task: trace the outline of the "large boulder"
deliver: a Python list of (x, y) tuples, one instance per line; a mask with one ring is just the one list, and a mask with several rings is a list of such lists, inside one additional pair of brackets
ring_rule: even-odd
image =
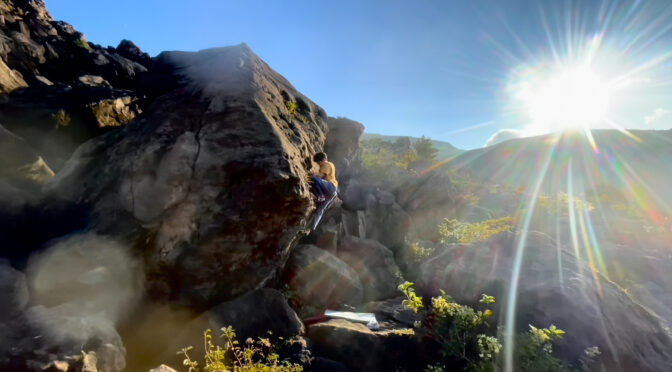
[(208, 318), (211, 328), (218, 331), (223, 327), (232, 326), (240, 340), (244, 341), (248, 338), (268, 337), (270, 331), (273, 338), (280, 337), (286, 339), (303, 334), (304, 330), (303, 324), (296, 314), (288, 304), (283, 294), (273, 289), (260, 289), (246, 294), (235, 299), (218, 305), (208, 311), (205, 316)]
[(345, 304), (353, 306), (362, 302), (363, 296), (363, 289), (362, 284), (357, 273), (345, 263), (331, 253), (312, 245), (302, 245), (294, 248), (285, 268), (284, 279), (294, 294), (296, 300), (300, 306), (309, 306), (320, 312), (327, 308), (337, 308)]
[(360, 140), (365, 128), (364, 125), (356, 121), (342, 117), (335, 118), (329, 117), (327, 121), (329, 130), (325, 147), (328, 157), (335, 164), (337, 171), (337, 177), (341, 182), (340, 187), (345, 186), (350, 178), (361, 170), (361, 150), (359, 146)]
[[(567, 332), (557, 349), (566, 360), (577, 360), (587, 347), (598, 346), (602, 354), (598, 361), (604, 371), (665, 371), (672, 362), (672, 335), (663, 320), (636, 302), (619, 287), (575, 258), (574, 254), (561, 248), (548, 236), (538, 233), (529, 233), (526, 237), (512, 233), (506, 233), (495, 236), (487, 242), (470, 245), (452, 245), (422, 265), (419, 292), (426, 296), (437, 295), (440, 288), (444, 290), (459, 303), (476, 304), (482, 292), (497, 297), (496, 313), (503, 320), (508, 309), (515, 308), (517, 332), (527, 331), (528, 324), (540, 327), (546, 327), (553, 324)], [(516, 264), (520, 269), (516, 304), (511, 304), (506, 300)], [(524, 239), (522, 261), (515, 262), (520, 239)]]
[(75, 304), (70, 303), (54, 307), (35, 306), (27, 309), (21, 317), (15, 319), (10, 323), (0, 324), (0, 369), (15, 371), (31, 371), (52, 370), (56, 367), (63, 367), (67, 370), (83, 370), (82, 365), (88, 365), (88, 371), (104, 371), (119, 372), (124, 370), (126, 350), (119, 335), (109, 320), (94, 314), (83, 314)]
[(19, 88), (27, 87), (27, 83), (23, 79), (20, 73), (10, 68), (6, 65), (4, 61), (0, 60), (0, 93), (8, 93)]
[[(142, 294), (142, 275), (139, 263), (130, 254), (127, 247), (111, 239), (86, 233), (62, 239), (30, 259), (26, 271), (31, 294), (30, 301), (32, 306), (8, 322), (0, 333), (0, 367), (21, 370), (40, 370), (50, 364), (55, 368), (61, 365), (75, 366), (88, 363), (98, 370), (107, 371), (124, 371), (126, 350), (116, 329), (117, 323), (133, 309)], [(21, 294), (24, 290), (19, 289), (19, 293), (3, 292), (21, 303), (14, 305), (18, 309), (25, 305), (27, 294)]]
[(399, 331), (404, 328), (375, 331), (369, 330), (364, 324), (354, 323), (340, 319), (335, 319), (310, 326), (307, 333), (308, 338), (314, 343), (316, 355), (335, 360), (345, 364), (349, 371), (393, 371), (401, 368), (407, 370), (421, 370), (424, 366), (414, 364), (419, 361), (416, 357), (417, 345), (411, 332)]
[(396, 296), (399, 293), (397, 287), (403, 281), (400, 271), (395, 262), (393, 254), (390, 250), (375, 240), (363, 239), (351, 236), (345, 236), (339, 243), (337, 256), (349, 265), (360, 277), (364, 290), (364, 301), (371, 301), (384, 299)]
[(132, 240), (145, 257), (151, 293), (157, 297), (203, 308), (268, 284), (275, 280), (300, 232), (305, 228), (311, 208), (311, 198), (307, 181), (310, 155), (322, 148), (325, 138), (325, 112), (300, 93), (243, 44), (238, 46), (192, 52), (166, 52), (159, 57), (163, 64), (172, 64), (180, 74), (179, 86), (155, 100), (143, 117), (119, 130), (97, 137), (81, 146), (48, 186), (49, 194), (74, 203), (92, 205), (94, 210), (90, 227), (98, 231), (118, 234)]
[(411, 225), (411, 218), (396, 201), (392, 193), (385, 191), (379, 191), (374, 193), (375, 199), (375, 203), (371, 203), (366, 211), (366, 238), (378, 241), (396, 253), (399, 249), (403, 247), (406, 241), (406, 235)]

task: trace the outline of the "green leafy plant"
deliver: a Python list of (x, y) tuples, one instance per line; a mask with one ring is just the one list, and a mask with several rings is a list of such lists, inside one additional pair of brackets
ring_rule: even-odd
[(552, 343), (564, 336), (565, 332), (552, 325), (548, 328), (539, 328), (529, 325), (530, 329), (528, 333), (519, 335), (516, 353), (516, 364), (518, 369), (522, 372), (568, 372), (572, 371), (571, 367), (559, 359), (552, 355)]
[(486, 307), (495, 301), (493, 296), (483, 295), (480, 302), (487, 308), (477, 311), (470, 307), (458, 304), (442, 290), (440, 296), (431, 299), (431, 306), (425, 310), (422, 298), (415, 293), (412, 282), (406, 282), (398, 287), (407, 298), (402, 304), (408, 308), (421, 313), (421, 321), (416, 325), (418, 329), (416, 333), (421, 338), (429, 338), (440, 344), (441, 364), (428, 366), (426, 370), (435, 371), (441, 371), (446, 366), (461, 364), (468, 370), (477, 371), (489, 371), (494, 370), (493, 364), (502, 346), (497, 339), (481, 332), (488, 326), (487, 320), (494, 313)]
[[(204, 347), (205, 351), (203, 371), (207, 372), (299, 372), (303, 370), (303, 366), (285, 361), (281, 361), (278, 354), (274, 352), (273, 346), (269, 338), (247, 339), (244, 346), (240, 346), (233, 328), (229, 326), (221, 328), (224, 345), (220, 346), (213, 341), (212, 331), (209, 329), (204, 332)], [(183, 365), (187, 367), (189, 372), (201, 372), (199, 363), (188, 354), (194, 348), (190, 346), (182, 349), (178, 354), (184, 355)]]
[(417, 313), (424, 307), (421, 297), (417, 296), (413, 287), (414, 283), (406, 281), (397, 287), (406, 297), (406, 298), (402, 303), (403, 306), (413, 310)]
[[(420, 314), (421, 321), (416, 322), (416, 335), (420, 340), (429, 339), (439, 345), (441, 360), (426, 367), (425, 371), (437, 372), (460, 369), (469, 371), (486, 372), (502, 371), (499, 355), (502, 345), (498, 338), (488, 335), (486, 331), (489, 327), (488, 319), (492, 317), (494, 312), (488, 307), (496, 302), (495, 296), (483, 294), (479, 302), (483, 308), (479, 310), (457, 303), (442, 290), (440, 296), (431, 298), (431, 305), (425, 308), (422, 297), (416, 294), (412, 282), (406, 282), (398, 287), (407, 298), (403, 302), (404, 306)], [(518, 336), (514, 355), (517, 371), (528, 372), (569, 372), (574, 371), (569, 365), (553, 355), (552, 344), (564, 336), (565, 332), (553, 325), (547, 328), (537, 328), (531, 325), (530, 330)], [(579, 361), (584, 371), (588, 371), (593, 359), (600, 353), (596, 346), (585, 350), (584, 355)]]
[(419, 242), (413, 242), (411, 245), (412, 256), (412, 260), (415, 265), (419, 265), (426, 261), (430, 258), (436, 253), (436, 249), (432, 247), (425, 247)]

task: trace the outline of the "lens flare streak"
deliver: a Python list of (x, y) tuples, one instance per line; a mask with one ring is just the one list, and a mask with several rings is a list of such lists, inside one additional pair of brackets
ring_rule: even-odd
[(505, 372), (514, 372), (513, 353), (514, 349), (515, 319), (518, 286), (520, 279), (520, 274), (525, 247), (531, 221), (534, 214), (537, 199), (540, 194), (541, 187), (556, 149), (554, 146), (550, 148), (542, 169), (538, 176), (533, 194), (531, 196), (530, 203), (518, 239), (512, 272), (512, 276), (507, 299), (507, 306), (504, 337), (504, 356)]

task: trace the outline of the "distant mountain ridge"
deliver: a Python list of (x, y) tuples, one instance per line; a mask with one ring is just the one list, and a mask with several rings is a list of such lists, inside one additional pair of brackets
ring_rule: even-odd
[(464, 152), (450, 161), (447, 166), (468, 171), (474, 179), (516, 187), (525, 187), (531, 191), (542, 176), (541, 192), (551, 193), (568, 191), (570, 179), (575, 193), (592, 190), (607, 185), (626, 190), (630, 188), (631, 193), (645, 194), (649, 201), (664, 209), (672, 205), (672, 197), (669, 193), (669, 186), (672, 182), (672, 130), (631, 130), (630, 136), (617, 130), (592, 130), (592, 139), (582, 132), (572, 132), (556, 133), (533, 137), (512, 139), (492, 146)]
[[(437, 159), (442, 160), (448, 159), (464, 152), (464, 150), (457, 148), (448, 142), (432, 139), (432, 142), (437, 150), (439, 150), (437, 154)], [(369, 133), (365, 132), (361, 138), (362, 140), (381, 139), (385, 141), (392, 142), (396, 141), (399, 138), (405, 137), (410, 138), (411, 142), (414, 143), (421, 139), (419, 137), (405, 136), (397, 136), (385, 135), (373, 133)]]

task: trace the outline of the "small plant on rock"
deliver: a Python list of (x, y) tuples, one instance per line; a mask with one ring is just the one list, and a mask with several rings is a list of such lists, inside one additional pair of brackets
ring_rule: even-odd
[(61, 109), (51, 115), (53, 120), (56, 122), (57, 128), (63, 128), (68, 127), (71, 123), (72, 120), (70, 115), (65, 111), (65, 110)]
[(298, 111), (299, 107), (298, 103), (293, 101), (287, 101), (286, 104), (288, 110), (291, 115), (296, 115)]
[[(204, 345), (205, 351), (203, 371), (206, 372), (299, 372), (303, 370), (303, 366), (285, 361), (280, 361), (278, 354), (274, 352), (274, 348), (269, 338), (258, 338), (257, 340), (247, 339), (244, 346), (240, 346), (233, 328), (229, 326), (221, 329), (225, 345), (221, 346), (213, 341), (212, 331), (209, 329), (204, 332)], [(201, 372), (199, 363), (188, 354), (194, 348), (190, 346), (182, 349), (178, 354), (184, 355), (183, 365), (188, 367), (188, 372)]]

